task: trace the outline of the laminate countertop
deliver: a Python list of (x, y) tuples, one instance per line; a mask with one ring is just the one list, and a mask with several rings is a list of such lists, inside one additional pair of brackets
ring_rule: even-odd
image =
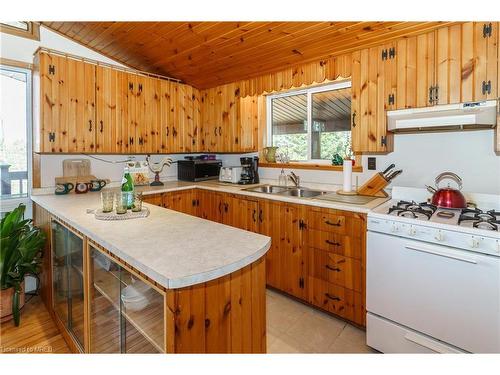
[[(376, 207), (387, 201), (391, 197), (383, 198), (375, 198), (364, 204), (355, 204), (344, 202), (321, 199), (317, 197), (309, 198), (288, 196), (255, 192), (244, 190), (260, 185), (266, 184), (277, 185), (271, 180), (262, 180), (260, 184), (250, 185), (243, 185), (221, 182), (214, 180), (199, 182), (194, 182), (176, 181), (164, 181), (164, 186), (144, 186), (136, 187), (137, 191), (142, 191), (144, 195), (156, 194), (196, 188), (251, 197), (265, 199), (281, 201), (291, 203), (355, 212), (360, 213), (367, 213)], [(332, 195), (335, 195), (335, 191), (339, 189), (337, 185), (323, 184), (307, 184), (304, 188), (327, 191)]]
[(129, 220), (107, 221), (97, 220), (93, 213), (87, 213), (88, 209), (100, 208), (100, 194), (96, 193), (59, 195), (32, 195), (30, 199), (124, 261), (164, 287), (170, 289), (185, 287), (216, 279), (236, 271), (258, 260), (269, 250), (271, 241), (269, 237), (235, 228), (149, 204), (144, 204), (151, 210), (148, 217)]

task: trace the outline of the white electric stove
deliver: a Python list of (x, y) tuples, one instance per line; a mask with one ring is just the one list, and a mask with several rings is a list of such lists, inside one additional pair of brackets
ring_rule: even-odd
[(476, 203), (477, 207), (466, 210), (441, 209), (428, 204), (429, 193), (423, 189), (412, 189), (395, 187), (392, 191), (392, 199), (379, 206), (368, 214), (367, 261), (367, 344), (381, 352), (394, 353), (463, 352), (500, 353), (500, 195), (472, 194), (466, 195), (467, 200)]

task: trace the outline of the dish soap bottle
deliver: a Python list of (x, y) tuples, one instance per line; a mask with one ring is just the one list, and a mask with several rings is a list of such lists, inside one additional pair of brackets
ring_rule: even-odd
[(122, 193), (126, 193), (127, 195), (127, 208), (130, 209), (132, 208), (133, 202), (134, 184), (128, 167), (127, 165), (124, 169), (124, 176), (123, 176), (121, 189)]
[(287, 187), (287, 178), (283, 168), (282, 167), (279, 177), (278, 182), (279, 186)]

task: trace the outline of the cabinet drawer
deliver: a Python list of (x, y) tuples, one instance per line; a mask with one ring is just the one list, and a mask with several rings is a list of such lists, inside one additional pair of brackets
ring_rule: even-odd
[(314, 230), (308, 230), (306, 237), (306, 244), (310, 247), (327, 251), (337, 254), (357, 259), (361, 259), (362, 249), (361, 239), (353, 237), (341, 235), (329, 232)]
[(309, 216), (308, 225), (308, 229), (314, 229), (331, 232), (342, 234), (346, 234), (346, 216), (329, 213), (315, 211), (311, 211)]
[(359, 292), (362, 290), (361, 272), (361, 262), (358, 260), (342, 256), (334, 253), (312, 248), (308, 248), (309, 262), (309, 275), (316, 278)]
[(329, 312), (333, 313), (361, 325), (364, 325), (364, 307), (362, 301), (362, 294), (310, 276), (309, 279), (309, 302), (314, 305)]

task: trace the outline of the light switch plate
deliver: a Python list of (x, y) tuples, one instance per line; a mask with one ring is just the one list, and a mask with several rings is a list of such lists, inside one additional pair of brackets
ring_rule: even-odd
[(374, 157), (368, 157), (368, 170), (376, 170), (376, 158)]

